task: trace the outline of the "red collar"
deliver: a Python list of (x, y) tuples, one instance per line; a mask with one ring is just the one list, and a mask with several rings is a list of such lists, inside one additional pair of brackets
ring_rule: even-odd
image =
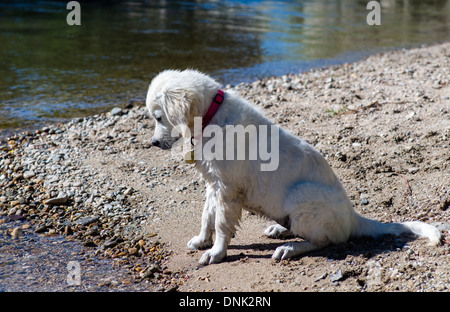
[(219, 108), (222, 103), (224, 99), (224, 93), (222, 90), (218, 90), (218, 91), (213, 100), (206, 114), (203, 119), (202, 128), (203, 129), (207, 126)]

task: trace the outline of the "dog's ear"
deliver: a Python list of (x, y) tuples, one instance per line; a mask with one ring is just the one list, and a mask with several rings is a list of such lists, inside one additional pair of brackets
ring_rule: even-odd
[(157, 93), (156, 98), (164, 112), (167, 119), (174, 127), (176, 126), (181, 127), (183, 136), (187, 135), (189, 134), (185, 133), (188, 129), (188, 125), (189, 121), (191, 104), (189, 97), (185, 90), (180, 88), (172, 88), (168, 89), (162, 89)]
[(190, 106), (186, 97), (185, 92), (181, 89), (176, 89), (172, 88), (170, 89), (162, 89), (157, 95), (157, 99), (160, 103), (163, 110), (169, 122), (174, 126), (179, 125), (183, 123), (187, 123), (187, 119), (189, 116), (190, 110)]

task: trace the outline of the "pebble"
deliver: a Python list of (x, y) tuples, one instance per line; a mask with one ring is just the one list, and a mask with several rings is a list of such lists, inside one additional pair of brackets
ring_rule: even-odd
[(64, 228), (64, 230), (63, 234), (65, 235), (69, 235), (73, 234), (73, 232), (72, 228), (68, 225), (67, 224)]
[(35, 172), (33, 171), (26, 171), (23, 173), (23, 177), (26, 179), (29, 179), (35, 176)]
[(79, 225), (86, 226), (98, 221), (99, 219), (100, 218), (96, 216), (93, 216), (89, 217), (83, 217), (77, 220), (75, 223)]
[(37, 227), (35, 231), (33, 232), (38, 233), (43, 233), (47, 231), (48, 227), (48, 225), (42, 225), (38, 227)]
[(134, 247), (128, 249), (128, 254), (131, 255), (137, 255), (138, 253), (138, 248)]
[(44, 200), (44, 204), (49, 205), (61, 205), (67, 203), (68, 199), (68, 197), (66, 196), (61, 196), (63, 197), (59, 197), (48, 199), (49, 200)]
[(17, 227), (13, 229), (11, 233), (11, 237), (15, 239), (17, 239), (22, 233), (22, 229), (19, 227)]
[(115, 237), (116, 238), (108, 239), (105, 243), (101, 246), (105, 249), (114, 247), (119, 244), (122, 240), (122, 239)]
[(336, 282), (339, 281), (343, 279), (343, 275), (341, 269), (340, 269), (335, 273), (331, 273), (331, 280), (332, 282)]
[[(142, 279), (149, 278), (155, 277), (153, 276), (155, 275), (151, 272), (147, 270), (140, 272), (139, 275)], [(163, 290), (161, 291), (164, 291), (164, 287)]]
[(122, 114), (122, 109), (117, 107), (116, 107), (114, 108), (110, 111), (111, 116), (112, 115), (113, 116), (117, 116)]
[(86, 236), (96, 236), (100, 234), (99, 231), (98, 227), (96, 226), (92, 226), (94, 227), (90, 227), (85, 233)]
[(319, 282), (317, 281), (324, 279), (328, 276), (328, 273), (325, 273), (321, 275), (314, 280), (315, 282)]

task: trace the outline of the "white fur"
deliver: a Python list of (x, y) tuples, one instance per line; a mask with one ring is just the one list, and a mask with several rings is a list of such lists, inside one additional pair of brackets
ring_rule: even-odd
[[(200, 259), (201, 264), (219, 263), (226, 255), (227, 245), (234, 234), (243, 208), (283, 224), (289, 217), (290, 229), (278, 224), (266, 228), (265, 234), (270, 237), (294, 235), (302, 238), (306, 241), (289, 243), (278, 247), (273, 255), (274, 259), (286, 259), (335, 243), (346, 242), (350, 237), (361, 236), (376, 236), (389, 233), (398, 234), (406, 232), (429, 238), (432, 244), (438, 244), (442, 234), (435, 228), (421, 222), (412, 222), (385, 224), (364, 218), (355, 213), (345, 190), (324, 158), (310, 144), (280, 128), (279, 133), (279, 168), (274, 171), (260, 171), (261, 160), (198, 160), (195, 165), (206, 182), (206, 198), (202, 218), (202, 225), (199, 235), (192, 238), (188, 243), (189, 249), (200, 249), (212, 246)], [(170, 137), (171, 129), (178, 124), (186, 130), (182, 134), (193, 133), (193, 118), (205, 115), (219, 87), (218, 83), (208, 76), (194, 70), (177, 71), (168, 69), (154, 78), (149, 88), (146, 104), (151, 115), (160, 120), (156, 123), (154, 140), (159, 141), (163, 148), (170, 148), (176, 139)], [(227, 125), (273, 125), (259, 110), (232, 91), (227, 91), (223, 103), (212, 119), (211, 124), (219, 125), (225, 133)], [(203, 138), (204, 145), (209, 138)]]

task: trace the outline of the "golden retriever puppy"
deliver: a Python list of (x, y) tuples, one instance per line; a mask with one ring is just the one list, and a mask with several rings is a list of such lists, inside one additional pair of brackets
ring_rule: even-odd
[(190, 249), (201, 249), (213, 246), (204, 253), (200, 260), (200, 265), (221, 262), (226, 255), (228, 245), (235, 232), (243, 209), (250, 211), (273, 220), (277, 223), (266, 229), (265, 234), (269, 237), (293, 235), (303, 238), (303, 241), (288, 243), (278, 247), (273, 254), (274, 259), (286, 259), (336, 243), (346, 242), (350, 237), (411, 233), (428, 238), (432, 244), (440, 243), (441, 233), (435, 227), (416, 221), (400, 223), (383, 223), (362, 217), (355, 212), (345, 190), (322, 155), (308, 143), (276, 125), (265, 117), (261, 111), (232, 91), (223, 92), (219, 90), (220, 85), (213, 78), (194, 70), (167, 70), (157, 75), (150, 84), (146, 101), (147, 108), (157, 123), (152, 141), (153, 145), (169, 150), (177, 142), (187, 142), (186, 160), (194, 164), (206, 181), (206, 198), (199, 235), (192, 238), (187, 244)]

